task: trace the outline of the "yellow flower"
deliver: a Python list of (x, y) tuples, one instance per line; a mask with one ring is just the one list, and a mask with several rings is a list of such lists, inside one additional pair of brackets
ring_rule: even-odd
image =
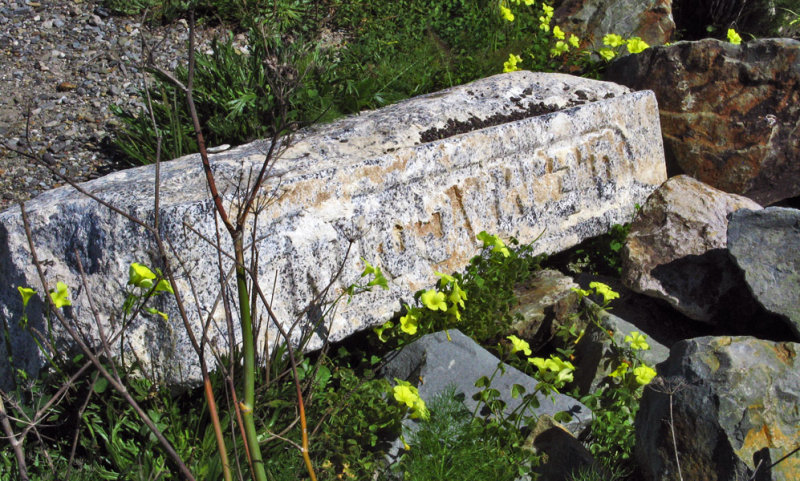
[(543, 3), (542, 6), (543, 11), (544, 11), (549, 23), (549, 20), (553, 17), (554, 13), (554, 8), (551, 6)]
[(512, 345), (512, 354), (522, 351), (526, 357), (531, 355), (530, 344), (526, 341), (521, 339), (514, 335), (511, 335), (506, 338), (511, 341)]
[(634, 369), (633, 371), (636, 377), (636, 381), (641, 385), (645, 385), (649, 384), (656, 375), (656, 371), (650, 367), (646, 365), (642, 365)]
[(513, 22), (515, 18), (513, 12), (503, 4), (501, 3), (499, 6), (501, 14), (502, 17), (506, 20), (510, 22)]
[(622, 362), (614, 371), (609, 374), (610, 377), (620, 377), (624, 375), (628, 371), (629, 365), (627, 362)]
[(418, 317), (412, 313), (408, 313), (408, 314), (400, 318), (401, 328), (402, 331), (410, 335), (416, 334), (418, 327)]
[(440, 277), (440, 286), (443, 287), (451, 283), (455, 283), (456, 279), (452, 276), (447, 274), (436, 271), (433, 273), (438, 277)]
[[(504, 257), (508, 257), (510, 254), (510, 252), (501, 239), (497, 236), (488, 234), (486, 231), (482, 231), (478, 234), (477, 239), (483, 241), (483, 247), (485, 248), (491, 246), (493, 250), (498, 251), (502, 253)], [(521, 61), (517, 55), (518, 61)]]
[(741, 43), (741, 38), (739, 34), (732, 28), (729, 28), (727, 32), (727, 38), (730, 43), (735, 44), (737, 45)]
[(650, 46), (639, 37), (633, 37), (627, 40), (627, 48), (630, 53), (633, 54), (639, 53), (648, 48)]
[(393, 389), (393, 393), (395, 400), (404, 405), (411, 410), (411, 418), (418, 418), (427, 419), (430, 417), (425, 403), (419, 395), (417, 387), (412, 386), (408, 381), (404, 381), (394, 378), (397, 384)]
[(608, 46), (614, 48), (618, 47), (626, 43), (620, 35), (611, 33), (613, 34), (608, 34), (603, 37), (603, 43)]
[(559, 26), (558, 27), (557, 25), (553, 27), (553, 32), (552, 32), (554, 37), (560, 40), (564, 40), (565, 38), (565, 33), (561, 30)]
[(587, 290), (576, 288), (571, 288), (572, 291), (583, 297), (586, 297), (592, 294), (592, 292)]
[(611, 49), (605, 48), (598, 50), (598, 54), (602, 57), (607, 61), (611, 60), (616, 56), (616, 52)]
[(539, 28), (543, 31), (548, 33), (550, 29), (549, 24), (549, 19), (543, 17), (539, 17), (540, 23)]
[(450, 302), (463, 308), (465, 307), (464, 301), (467, 300), (466, 292), (462, 289), (460, 287), (457, 282), (454, 281), (453, 286), (453, 290), (449, 297)]
[(536, 366), (541, 371), (539, 372), (549, 371), (557, 373), (557, 379), (561, 382), (571, 382), (573, 379), (573, 372), (575, 368), (573, 364), (567, 361), (565, 361), (554, 355), (550, 355), (550, 359), (546, 360), (542, 358), (529, 358), (528, 361)]
[(637, 350), (647, 350), (651, 348), (646, 341), (646, 336), (641, 334), (637, 331), (633, 331), (624, 338), (625, 342), (629, 343), (632, 349)]
[(569, 51), (569, 47), (568, 44), (561, 40), (556, 42), (555, 47), (551, 48), (550, 52), (551, 58), (565, 53)]
[(447, 311), (447, 305), (445, 301), (446, 297), (445, 294), (434, 290), (427, 290), (421, 295), (420, 299), (423, 304), (428, 308), (432, 310), (438, 310)]
[(509, 54), (509, 59), (504, 63), (504, 67), (503, 72), (506, 73), (516, 71), (521, 69), (516, 65), (522, 62), (522, 58), (519, 55)]
[(52, 301), (56, 308), (61, 308), (67, 306), (72, 306), (71, 302), (69, 298), (69, 293), (68, 288), (66, 284), (62, 282), (57, 282), (55, 290), (50, 292), (50, 296)]
[(453, 304), (447, 309), (446, 313), (449, 317), (450, 320), (455, 320), (453, 321), (457, 322), (461, 320), (461, 313), (457, 305)]
[(147, 267), (138, 263), (131, 263), (129, 270), (129, 284), (145, 289), (150, 289), (152, 286), (152, 282), (157, 276)]
[(579, 39), (576, 35), (572, 34), (570, 34), (570, 37), (568, 41), (572, 47), (577, 48), (579, 47)]
[(31, 297), (36, 294), (36, 291), (30, 288), (19, 286), (17, 288), (22, 298), (23, 302), (23, 308), (25, 308), (29, 302)]
[(591, 282), (589, 285), (590, 288), (594, 289), (596, 293), (602, 295), (605, 303), (607, 303), (614, 299), (619, 298), (619, 294), (611, 289), (608, 285), (600, 282)]

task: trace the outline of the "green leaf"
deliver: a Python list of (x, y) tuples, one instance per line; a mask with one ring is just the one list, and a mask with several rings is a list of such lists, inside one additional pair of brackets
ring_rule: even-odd
[(322, 365), (318, 368), (315, 380), (318, 389), (324, 388), (328, 383), (332, 375), (330, 369), (324, 365)]
[(560, 411), (553, 416), (554, 420), (555, 420), (562, 423), (566, 423), (571, 421), (572, 419), (572, 415), (568, 412), (564, 411)]
[(483, 376), (477, 380), (476, 381), (474, 385), (477, 387), (481, 388), (482, 387), (486, 387), (490, 385), (490, 381), (488, 377), (487, 376)]
[(107, 389), (109, 385), (108, 381), (105, 377), (101, 377), (97, 379), (97, 380), (94, 384), (93, 389), (95, 393), (100, 394), (104, 393)]
[(516, 399), (518, 397), (526, 392), (526, 388), (524, 386), (517, 384), (513, 384), (512, 387), (511, 392), (512, 398)]

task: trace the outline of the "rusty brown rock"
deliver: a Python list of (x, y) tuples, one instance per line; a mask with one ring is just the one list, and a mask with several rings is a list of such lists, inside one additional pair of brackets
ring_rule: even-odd
[(662, 45), (669, 41), (675, 28), (671, 8), (672, 0), (603, 0), (564, 0), (556, 10), (553, 22), (559, 25), (563, 30), (578, 36), (587, 44), (593, 44), (599, 48), (605, 35), (612, 32), (627, 38), (637, 35), (650, 45)]
[(726, 252), (728, 214), (742, 208), (757, 210), (762, 208), (756, 202), (741, 196), (723, 193), (688, 176), (682, 175), (670, 179), (659, 187), (649, 198), (636, 217), (623, 250), (623, 282), (631, 289), (666, 301), (689, 318), (711, 323), (719, 312), (721, 299), (728, 297), (733, 290), (741, 288), (741, 276)]
[(658, 100), (669, 174), (686, 173), (720, 190), (744, 195), (764, 205), (800, 195), (800, 108), (800, 42), (789, 39), (762, 39), (738, 45), (711, 39), (696, 42), (680, 42), (670, 46), (647, 49), (639, 55), (626, 56), (613, 63), (607, 71), (606, 79), (637, 89), (653, 89)]

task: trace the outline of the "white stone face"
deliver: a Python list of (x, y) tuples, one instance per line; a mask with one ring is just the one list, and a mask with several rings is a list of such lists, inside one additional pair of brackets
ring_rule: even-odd
[[(344, 262), (341, 279), (333, 284), (327, 302), (360, 277), (364, 259), (383, 268), (392, 289), (358, 296), (348, 304), (342, 302), (310, 343), (319, 347), (323, 335), (333, 341), (388, 320), (415, 291), (435, 284), (434, 271), (449, 272), (462, 269), (480, 248), (475, 236), (482, 230), (526, 243), (538, 238), (535, 252), (559, 252), (631, 218), (635, 203), (643, 203), (649, 193), (667, 178), (656, 101), (651, 92), (630, 93), (626, 87), (564, 75), (517, 72), (493, 77), (302, 131), (274, 164), (261, 198), (267, 205), (253, 221), (259, 262), (258, 279), (276, 314), (287, 328), (299, 317), (294, 336), (309, 325), (309, 302), (325, 288)], [(88, 276), (88, 288), (108, 330), (123, 301), (128, 268), (132, 261), (158, 267), (153, 240), (139, 227), (68, 187), (41, 194), (26, 205), (40, 259), (49, 261), (46, 270), (49, 282), (64, 281), (72, 287), (74, 319), (90, 337), (98, 337), (74, 260), (76, 248)], [(214, 212), (198, 156), (194, 155), (161, 164), (160, 232), (173, 245), (169, 257), (179, 273), (178, 288), (190, 306), (188, 317), (198, 337), (208, 315), (212, 318), (208, 344), (224, 353), (229, 343), (218, 281)], [(159, 318), (137, 318), (125, 335), (126, 360), (131, 362), (133, 353), (171, 383), (199, 380), (199, 368), (174, 302), (163, 296), (154, 305), (171, 316), (167, 323)], [(17, 358), (33, 371), (42, 361), (28, 335), (16, 328), (21, 307), (16, 285), (41, 286), (30, 258), (18, 207), (0, 213), (0, 275), (9, 284), (0, 287), (0, 315), (8, 318)], [(155, 167), (147, 166), (120, 172), (83, 184), (84, 189), (149, 223), (153, 221)], [(241, 177), (260, 167), (267, 145), (258, 141), (210, 156), (227, 208), (235, 213), (236, 187)], [(422, 141), (449, 124), (467, 127), (439, 140)], [(42, 327), (41, 304), (34, 302), (28, 309), (32, 325)], [(220, 226), (223, 251), (231, 252), (229, 236)], [(270, 343), (278, 337), (277, 329), (269, 327)], [(539, 116), (543, 106), (556, 111)], [(226, 271), (231, 260), (222, 258)]]

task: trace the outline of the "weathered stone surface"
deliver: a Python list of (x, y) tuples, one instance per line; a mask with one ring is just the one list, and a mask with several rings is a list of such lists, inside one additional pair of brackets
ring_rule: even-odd
[(758, 301), (769, 311), (783, 317), (790, 328), (800, 341), (800, 210), (785, 208), (772, 207), (762, 210), (740, 210), (731, 214), (727, 234), (728, 250), (736, 263), (744, 272), (744, 277), (750, 290)]
[(679, 42), (669, 46), (648, 49), (639, 54), (626, 56), (614, 62), (607, 70), (606, 79), (637, 89), (651, 89), (656, 93), (660, 111), (669, 174), (685, 173), (726, 192), (742, 194), (764, 205), (800, 195), (800, 112), (800, 42), (789, 39), (760, 39), (738, 45), (711, 39), (694, 42)]
[[(617, 359), (614, 346), (626, 346), (625, 337), (635, 332), (645, 335), (649, 334), (626, 320), (606, 311), (596, 311), (600, 308), (589, 299), (582, 300), (587, 309), (597, 312), (598, 324), (589, 323), (583, 336), (575, 347), (576, 367), (573, 381), (567, 389), (578, 388), (579, 395), (585, 395), (595, 391), (600, 384), (618, 365), (612, 365), (611, 360)], [(670, 350), (648, 335), (647, 342), (650, 349), (638, 351), (641, 360), (650, 366), (654, 366), (667, 359)]]
[(568, 321), (571, 316), (576, 313), (579, 306), (578, 295), (571, 289), (580, 287), (571, 278), (557, 271), (550, 269), (542, 269), (534, 274), (528, 282), (515, 288), (514, 293), (518, 300), (518, 304), (512, 310), (511, 315), (517, 317), (517, 313), (521, 319), (515, 321), (511, 327), (517, 336), (532, 341), (533, 346), (543, 345), (551, 340), (555, 331), (555, 327)]
[[(491, 378), (498, 366), (499, 359), (458, 330), (448, 330), (426, 335), (402, 348), (385, 366), (381, 374), (390, 379), (396, 378), (411, 381), (415, 384), (420, 380), (418, 390), (420, 397), (429, 403), (435, 395), (445, 391), (448, 386), (455, 385), (456, 392), (465, 394), (464, 403), (470, 411), (474, 411), (478, 403), (471, 397), (482, 389), (475, 387), (475, 382), (483, 376)], [(565, 427), (576, 436), (591, 422), (591, 411), (581, 403), (563, 394), (557, 394), (552, 397), (538, 393), (539, 407), (534, 409), (529, 407), (525, 415), (554, 415), (565, 410), (574, 417)], [(506, 404), (505, 413), (510, 413), (522, 403), (522, 397), (512, 398), (511, 391), (513, 384), (522, 385), (528, 394), (534, 392), (537, 381), (514, 367), (505, 365), (505, 369), (494, 376), (491, 387), (500, 391), (500, 397)]]
[[(309, 329), (321, 309), (308, 305), (342, 267), (329, 293), (334, 296), (357, 279), (363, 266), (359, 256), (383, 268), (392, 290), (363, 295), (340, 307), (316, 332), (310, 346), (320, 346), (320, 336), (336, 341), (355, 331), (386, 321), (412, 293), (435, 282), (434, 271), (458, 271), (477, 251), (476, 235), (483, 230), (529, 243), (545, 232), (535, 246), (538, 252), (562, 250), (629, 217), (635, 203), (640, 202), (666, 177), (655, 98), (650, 92), (629, 93), (625, 87), (563, 75), (516, 72), (479, 81), (303, 131), (273, 167), (262, 200), (270, 202), (258, 218), (255, 247), (259, 260), (258, 277), (279, 319), (288, 324), (300, 316), (300, 327)], [(65, 281), (74, 288), (72, 315), (90, 336), (96, 336), (84, 289), (79, 290), (74, 251), (79, 252), (101, 321), (108, 324), (121, 305), (130, 262), (161, 266), (151, 238), (139, 227), (66, 187), (42, 194), (26, 205), (40, 259), (46, 261), (50, 282)], [(228, 337), (222, 304), (215, 304), (219, 292), (216, 251), (208, 241), (216, 238), (214, 212), (197, 155), (161, 164), (160, 230), (183, 261), (176, 289), (198, 304), (188, 312), (197, 336), (208, 315), (212, 320), (207, 346), (226, 352)], [(41, 361), (29, 336), (16, 328), (21, 309), (17, 285), (40, 286), (23, 232), (19, 207), (0, 213), (0, 313), (11, 325), (15, 360), (24, 360), (23, 366), (34, 372)], [(199, 369), (173, 301), (164, 296), (155, 306), (171, 316), (169, 325), (157, 319), (139, 319), (128, 327), (125, 349), (133, 351), (143, 364), (169, 381), (198, 380)], [(146, 221), (153, 221), (155, 167), (151, 166), (122, 171), (82, 185), (87, 191)], [(210, 157), (224, 204), (233, 209), (237, 183), (261, 164), (267, 144), (258, 141)], [(30, 325), (43, 331), (41, 302), (29, 306)], [(222, 249), (230, 251), (229, 237), (222, 232)], [(269, 339), (278, 339), (279, 333), (269, 325)], [(54, 335), (63, 342), (66, 335), (57, 328)], [(8, 381), (6, 365), (0, 380)]]
[(683, 175), (669, 179), (652, 194), (635, 218), (623, 251), (623, 282), (635, 291), (665, 300), (686, 316), (699, 321), (713, 322), (720, 309), (720, 301), (741, 289), (741, 276), (725, 250), (727, 236), (728, 214), (739, 209), (761, 209), (757, 203), (744, 197), (725, 193), (687, 176)]
[(671, 8), (672, 0), (563, 0), (555, 10), (553, 24), (557, 24), (566, 32), (572, 33), (599, 47), (605, 34), (616, 33), (626, 38), (637, 36), (652, 46), (665, 44), (669, 41), (675, 28)]
[(597, 471), (602, 472), (602, 466), (594, 458), (590, 451), (572, 434), (551, 417), (544, 415), (538, 419), (526, 441), (526, 445), (547, 456), (541, 465), (535, 468), (534, 472), (538, 475), (537, 481), (558, 481), (572, 479), (577, 473), (593, 468)]
[(762, 472), (761, 477), (751, 478), (759, 459), (764, 459), (763, 469), (785, 456), (800, 444), (800, 362), (797, 357), (800, 352), (800, 344), (768, 342), (749, 337), (703, 337), (684, 341), (673, 346), (668, 360), (658, 368), (659, 376), (645, 391), (636, 420), (636, 458), (647, 480), (677, 480), (678, 476), (670, 427), (670, 401), (672, 405), (674, 431), (683, 479), (731, 481), (747, 479), (766, 479), (785, 481), (800, 479), (800, 457), (794, 454), (772, 468), (770, 474)]

